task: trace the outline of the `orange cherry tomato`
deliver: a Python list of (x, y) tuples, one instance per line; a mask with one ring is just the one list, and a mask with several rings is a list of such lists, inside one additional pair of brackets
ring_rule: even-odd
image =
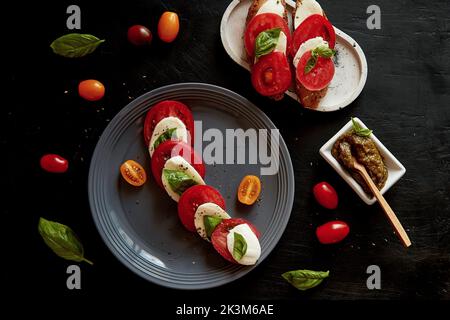
[(141, 186), (146, 182), (147, 178), (146, 173), (144, 169), (140, 164), (133, 160), (127, 160), (121, 165), (120, 170), (122, 177), (130, 184), (134, 186)]
[(179, 30), (179, 19), (177, 14), (173, 12), (166, 11), (162, 15), (159, 20), (158, 25), (158, 35), (161, 40), (168, 43), (174, 41), (178, 34)]
[(105, 92), (105, 88), (103, 84), (99, 81), (90, 79), (91, 80), (85, 80), (80, 82), (78, 88), (79, 95), (86, 100), (91, 101), (95, 101), (99, 100), (103, 97)]
[(251, 205), (255, 203), (259, 196), (261, 191), (261, 184), (260, 180), (257, 176), (251, 175), (246, 175), (242, 180), (238, 188), (238, 198), (239, 202), (247, 205)]

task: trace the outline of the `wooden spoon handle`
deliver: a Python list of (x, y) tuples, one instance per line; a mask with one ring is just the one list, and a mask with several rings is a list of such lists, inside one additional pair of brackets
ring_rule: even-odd
[(407, 234), (394, 212), (385, 199), (363, 166), (358, 167), (360, 168), (357, 168), (368, 185), (381, 206), (385, 212), (391, 224), (405, 247), (408, 247), (412, 244)]

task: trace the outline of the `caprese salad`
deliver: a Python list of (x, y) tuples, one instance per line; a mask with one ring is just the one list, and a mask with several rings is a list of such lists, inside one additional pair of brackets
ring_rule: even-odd
[(326, 17), (319, 3), (314, 0), (297, 0), (295, 9), (293, 12), (294, 31), (293, 35), (292, 48), (293, 63), (295, 70), (295, 90), (300, 102), (304, 107), (311, 108), (315, 108), (326, 94), (328, 86), (333, 78), (335, 70), (334, 64), (332, 57), (336, 54), (334, 49), (336, 38), (334, 29), (332, 25)]
[(244, 43), (249, 62), (251, 66), (251, 75), (252, 85), (259, 94), (270, 97), (276, 100), (282, 99), (286, 90), (290, 87), (292, 81), (292, 77), (290, 65), (288, 58), (290, 54), (291, 36), (291, 32), (289, 28), (285, 0), (254, 0), (248, 12), (244, 37)]
[(204, 183), (205, 171), (205, 165), (192, 146), (194, 132), (193, 117), (189, 108), (181, 102), (168, 100), (159, 103), (150, 108), (146, 116), (144, 127), (144, 136), (151, 158), (151, 170), (157, 184), (164, 189), (171, 198), (178, 203), (178, 215), (182, 224), (188, 231), (197, 233), (205, 240), (211, 243), (220, 255), (230, 262), (245, 265), (255, 265), (261, 254), (261, 247), (258, 239), (261, 233), (247, 220), (238, 218), (233, 219), (225, 210), (225, 202), (219, 191)]

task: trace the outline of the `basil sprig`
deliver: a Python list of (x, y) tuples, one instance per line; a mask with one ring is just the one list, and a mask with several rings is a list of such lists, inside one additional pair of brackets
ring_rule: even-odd
[(71, 228), (65, 225), (47, 220), (41, 217), (38, 226), (38, 230), (44, 241), (52, 250), (57, 255), (65, 259), (79, 262), (84, 261), (92, 265), (92, 262), (84, 257), (84, 250), (83, 246), (76, 235)]
[(255, 42), (255, 57), (258, 58), (264, 55), (266, 55), (272, 52), (275, 48), (278, 42), (281, 30), (281, 28), (272, 28), (274, 29), (269, 29), (262, 32), (257, 35)]
[(236, 232), (234, 232), (234, 237), (233, 252), (232, 257), (237, 261), (241, 260), (244, 255), (246, 254), (247, 250), (247, 243), (243, 236), (240, 234)]
[(183, 171), (166, 169), (163, 169), (163, 173), (169, 184), (172, 190), (176, 193), (181, 196), (182, 193), (187, 189), (192, 186), (197, 184), (197, 182), (190, 176)]
[(50, 46), (55, 54), (70, 58), (76, 58), (85, 56), (95, 51), (98, 46), (105, 41), (98, 38), (92, 35), (88, 34), (71, 33), (60, 37), (53, 41)]
[(361, 127), (356, 121), (353, 117), (351, 119), (354, 133), (359, 136), (364, 137), (369, 137), (372, 133), (373, 131), (369, 129)]
[(319, 57), (328, 58), (330, 58), (334, 56), (336, 52), (334, 49), (332, 49), (325, 45), (322, 45), (317, 47), (311, 52), (311, 56), (307, 62), (304, 71), (305, 74), (309, 73), (315, 66)]
[(301, 270), (296, 270), (292, 271), (286, 272), (282, 274), (283, 278), (296, 288), (303, 291), (313, 288), (320, 284), (323, 280), (329, 276), (329, 271), (323, 272), (324, 271)]
[(212, 216), (206, 215), (208, 216), (204, 216), (204, 224), (206, 233), (208, 238), (210, 238), (217, 225), (220, 224), (223, 219), (217, 216)]
[(167, 140), (169, 140), (173, 138), (176, 138), (176, 132), (177, 128), (170, 128), (164, 132), (158, 137), (154, 143), (153, 148), (156, 150), (157, 147), (163, 142)]

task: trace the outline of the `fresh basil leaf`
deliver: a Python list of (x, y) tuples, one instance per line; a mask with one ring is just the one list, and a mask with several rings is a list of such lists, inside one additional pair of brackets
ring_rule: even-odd
[(105, 41), (98, 38), (92, 35), (88, 34), (71, 33), (60, 37), (52, 42), (50, 46), (55, 54), (70, 58), (75, 58), (82, 57), (91, 53), (102, 43)]
[(161, 143), (167, 140), (169, 140), (173, 138), (176, 138), (176, 132), (177, 128), (170, 128), (160, 135), (155, 141), (153, 146), (155, 150)]
[(304, 73), (306, 74), (310, 72), (315, 66), (317, 61), (317, 57), (314, 57), (312, 54), (311, 56), (308, 60), (306, 66), (305, 64)]
[(74, 232), (68, 226), (55, 222), (49, 221), (41, 217), (38, 226), (38, 230), (44, 241), (53, 251), (57, 255), (65, 259), (79, 262), (84, 261), (92, 265), (93, 263), (84, 257), (84, 251), (83, 246)]
[(175, 170), (163, 169), (163, 173), (173, 191), (179, 195), (181, 196), (182, 193), (187, 189), (192, 186), (197, 184), (197, 183), (192, 177), (188, 175), (183, 171)]
[(281, 30), (281, 28), (272, 28), (274, 29), (269, 29), (262, 32), (257, 35), (255, 42), (255, 57), (258, 58), (264, 55), (266, 55), (272, 52), (275, 48), (278, 42)]
[(326, 45), (322, 45), (315, 48), (314, 51), (318, 56), (325, 58), (330, 58), (335, 55), (336, 51), (335, 50), (330, 48)]
[(233, 258), (237, 261), (241, 260), (244, 255), (246, 254), (247, 250), (247, 244), (244, 238), (240, 233), (234, 232), (234, 236), (233, 255), (232, 253)]
[(323, 280), (329, 276), (329, 271), (323, 272), (324, 271), (301, 270), (296, 270), (283, 273), (282, 276), (287, 281), (296, 288), (303, 291), (315, 287), (320, 284)]
[(310, 72), (315, 66), (317, 62), (317, 60), (319, 56), (323, 58), (330, 58), (335, 55), (336, 51), (332, 49), (325, 45), (322, 45), (315, 48), (315, 49), (311, 51), (311, 56), (308, 60), (306, 66), (305, 64), (304, 73), (306, 74)]
[(204, 224), (206, 233), (208, 238), (209, 238), (219, 223), (220, 224), (223, 219), (217, 216), (212, 216), (206, 215), (208, 216), (204, 216)]
[(369, 137), (372, 133), (373, 131), (369, 129), (361, 127), (355, 120), (353, 117), (351, 119), (354, 133), (359, 136), (364, 137)]

